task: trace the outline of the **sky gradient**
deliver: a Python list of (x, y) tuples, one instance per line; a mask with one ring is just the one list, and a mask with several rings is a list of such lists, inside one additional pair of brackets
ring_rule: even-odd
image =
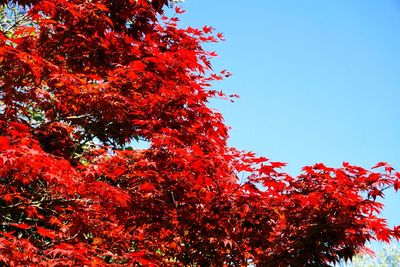
[[(315, 0), (299, 1), (272, 0), (238, 1), (186, 0), (181, 6), (187, 11), (181, 18), (180, 26), (212, 26), (225, 35), (226, 41), (216, 45), (206, 46), (220, 54), (213, 62), (214, 70), (227, 69), (233, 73), (232, 77), (216, 84), (216, 88), (224, 90), (227, 94), (236, 93), (242, 97), (234, 103), (213, 100), (212, 105), (222, 112), (228, 125), (232, 127), (229, 144), (238, 148), (253, 151), (274, 161), (288, 162), (288, 166), (285, 170), (293, 175), (298, 174), (302, 166), (322, 162), (329, 166), (339, 167), (343, 161), (369, 168), (381, 161), (388, 161), (395, 169), (400, 170), (400, 34), (400, 2), (395, 0), (378, 1), (370, 0), (340, 0), (328, 2)], [(384, 213), (391, 225), (400, 223), (400, 196), (389, 192), (384, 202), (387, 206)]]

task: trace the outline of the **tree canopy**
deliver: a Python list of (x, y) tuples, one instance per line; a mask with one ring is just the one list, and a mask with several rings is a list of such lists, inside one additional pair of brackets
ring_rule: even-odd
[[(321, 163), (304, 167), (303, 172), (294, 178), (280, 169), (286, 164), (227, 146), (228, 128), (224, 123), (222, 115), (208, 106), (210, 98), (233, 98), (213, 89), (212, 82), (231, 76), (227, 70), (213, 71), (210, 61), (216, 54), (203, 48), (203, 43), (220, 41), (224, 38), (211, 27), (195, 28), (179, 28), (178, 19), (183, 10), (176, 6), (174, 16), (166, 17), (162, 11), (172, 4), (165, 0), (22, 0), (18, 1), (1, 1), (0, 68), (0, 263), (7, 266), (244, 266), (329, 266), (365, 250), (366, 241), (374, 240), (389, 241), (400, 238), (400, 227), (390, 228), (379, 214), (383, 206), (378, 200), (388, 188), (398, 189), (400, 176), (388, 163), (380, 162), (371, 171), (345, 162), (341, 168), (330, 168)], [(130, 146), (136, 140), (146, 140), (151, 146), (147, 149), (135, 149)]]

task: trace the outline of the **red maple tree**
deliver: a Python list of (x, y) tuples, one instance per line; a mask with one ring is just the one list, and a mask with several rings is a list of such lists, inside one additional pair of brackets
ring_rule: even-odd
[[(398, 189), (400, 175), (385, 163), (380, 163), (371, 171), (345, 163), (342, 168), (329, 168), (322, 164), (305, 167), (300, 175), (293, 178), (279, 169), (285, 165), (227, 146), (228, 130), (221, 115), (207, 106), (209, 98), (225, 96), (211, 88), (210, 82), (229, 76), (229, 72), (214, 73), (209, 62), (215, 54), (202, 48), (202, 42), (216, 42), (224, 37), (210, 27), (179, 29), (176, 16), (169, 18), (162, 15), (168, 0), (23, 0), (17, 1), (1, 1), (3, 16), (12, 17), (0, 34), (0, 264), (7, 266), (326, 266), (351, 257), (364, 249), (367, 240), (389, 241), (393, 238), (400, 239), (400, 228), (391, 229), (379, 214), (383, 207), (377, 200), (388, 187)], [(133, 149), (128, 146), (134, 139), (149, 141), (149, 149)], [(12, 19), (13, 12), (21, 15)], [(238, 179), (244, 173), (245, 181)], [(184, 11), (176, 7), (177, 14)]]

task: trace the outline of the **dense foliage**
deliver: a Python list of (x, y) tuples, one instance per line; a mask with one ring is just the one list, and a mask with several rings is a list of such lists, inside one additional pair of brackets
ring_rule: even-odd
[[(244, 266), (250, 264), (258, 266), (325, 266), (343, 259), (348, 259), (364, 249), (366, 241), (375, 239), (389, 242), (391, 238), (400, 238), (400, 228), (390, 229), (379, 213), (383, 207), (376, 199), (382, 196), (385, 189), (394, 187), (397, 191), (400, 175), (385, 163), (380, 163), (371, 171), (345, 163), (342, 168), (329, 168), (322, 164), (306, 167), (298, 177), (292, 177), (279, 170), (285, 164), (227, 147), (228, 129), (219, 113), (206, 105), (211, 97), (231, 98), (211, 89), (210, 83), (231, 75), (225, 71), (218, 73), (212, 70), (210, 60), (216, 54), (202, 49), (202, 44), (223, 39), (222, 34), (214, 34), (211, 27), (181, 29), (177, 25), (177, 17), (183, 10), (176, 8), (176, 15), (170, 18), (163, 16), (163, 10), (169, 3), (165, 0), (22, 0), (18, 1), (1, 1), (0, 74), (0, 263), (6, 266), (110, 266), (127, 265), (150, 266)], [(150, 144), (149, 149), (132, 149), (129, 145), (136, 140), (147, 140)]]

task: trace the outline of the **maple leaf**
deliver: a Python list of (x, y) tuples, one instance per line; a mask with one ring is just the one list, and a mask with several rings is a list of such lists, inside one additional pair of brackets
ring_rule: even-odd
[(10, 223), (10, 225), (20, 229), (26, 230), (30, 228), (31, 228), (31, 226), (25, 223)]
[(397, 192), (400, 187), (400, 179), (396, 179), (393, 183), (394, 190)]
[(177, 14), (181, 14), (185, 13), (185, 10), (177, 6), (175, 6), (175, 11)]
[(380, 162), (378, 163), (372, 167), (372, 169), (379, 168), (387, 165), (387, 163), (385, 162)]
[(204, 33), (206, 33), (206, 34), (211, 32), (213, 29), (213, 27), (206, 26), (202, 26), (204, 27), (202, 28)]
[(74, 251), (72, 246), (70, 245), (62, 244), (60, 245), (55, 246), (57, 247), (52, 248), (47, 251), (47, 255), (54, 258), (68, 256), (66, 257), (73, 255)]
[(140, 190), (145, 192), (149, 192), (153, 191), (155, 187), (150, 183), (146, 182), (144, 183), (140, 186)]
[(54, 239), (56, 235), (51, 231), (42, 227), (37, 226), (36, 229), (37, 229), (37, 233), (44, 237), (51, 238), (49, 239)]

